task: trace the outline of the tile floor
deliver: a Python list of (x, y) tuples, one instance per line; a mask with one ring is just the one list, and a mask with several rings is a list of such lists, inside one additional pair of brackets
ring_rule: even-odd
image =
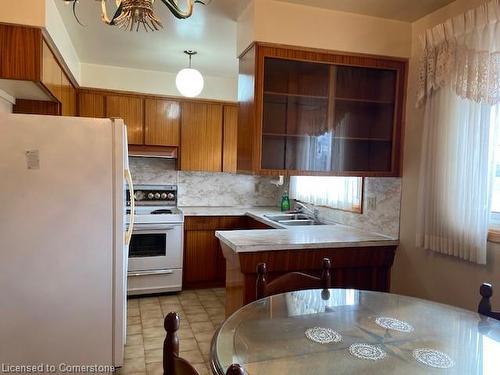
[(175, 294), (153, 297), (128, 299), (128, 332), (124, 366), (116, 373), (123, 374), (162, 374), (162, 350), (165, 333), (163, 326), (163, 319), (167, 313), (174, 311), (179, 314), (181, 321), (180, 328), (178, 332), (180, 341), (180, 356), (190, 362), (198, 371), (202, 375), (211, 375), (208, 364), (210, 345), (214, 332), (224, 320), (224, 307), (225, 289), (203, 289), (185, 291)]

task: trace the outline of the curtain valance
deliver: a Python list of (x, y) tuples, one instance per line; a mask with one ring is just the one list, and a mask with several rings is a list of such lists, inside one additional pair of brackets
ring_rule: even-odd
[(500, 0), (493, 0), (430, 29), (420, 39), (423, 47), (423, 51), (420, 63), (419, 84), (417, 96), (417, 106), (422, 105), (431, 94), (440, 88), (449, 86), (459, 97), (481, 103), (495, 105), (500, 103)]

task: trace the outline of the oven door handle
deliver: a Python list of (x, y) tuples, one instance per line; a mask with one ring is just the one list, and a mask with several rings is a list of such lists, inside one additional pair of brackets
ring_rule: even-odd
[(143, 276), (156, 275), (173, 274), (173, 270), (169, 269), (164, 269), (166, 270), (160, 270), (140, 271), (136, 271), (128, 272), (128, 276), (138, 277)]
[(150, 224), (135, 224), (134, 227), (134, 232), (137, 233), (143, 231), (143, 232), (152, 231), (174, 230), (177, 227), (172, 225), (151, 224)]

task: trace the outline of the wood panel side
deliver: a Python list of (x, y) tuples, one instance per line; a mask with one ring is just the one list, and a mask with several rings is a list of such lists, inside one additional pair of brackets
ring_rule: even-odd
[(134, 97), (114, 95), (116, 96), (106, 96), (106, 117), (122, 118), (127, 126), (128, 143), (131, 144), (140, 145), (144, 144), (144, 128), (143, 124), (144, 120), (143, 113), (143, 99)]
[(42, 38), (41, 29), (14, 25), (0, 24), (0, 51), (1, 55), (0, 62), (0, 78), (5, 79), (10, 79), (36, 81), (41, 81)]
[(237, 148), (238, 138), (237, 134), (238, 126), (238, 106), (224, 106), (223, 121), (223, 164), (222, 171), (228, 173), (236, 173), (237, 169)]
[(147, 98), (145, 101), (145, 143), (146, 145), (179, 147), (180, 142), (180, 102), (174, 101)]
[(244, 55), (240, 56), (239, 63), (238, 96), (239, 105), (238, 118), (237, 143), (237, 171), (241, 173), (254, 173), (255, 143), (259, 141), (255, 138), (256, 131), (255, 104), (256, 54), (256, 48), (252, 46)]
[(42, 43), (42, 74), (41, 81), (44, 86), (48, 89), (57, 100), (61, 102), (63, 101), (63, 73), (56, 58), (47, 43), (44, 40)]

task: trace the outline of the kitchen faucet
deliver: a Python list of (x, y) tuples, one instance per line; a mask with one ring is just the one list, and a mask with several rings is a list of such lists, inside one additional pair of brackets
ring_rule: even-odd
[(295, 201), (295, 211), (297, 211), (304, 214), (312, 216), (314, 219), (314, 220), (318, 221), (319, 213), (319, 209), (316, 208), (312, 209), (307, 206), (304, 204), (298, 201)]

